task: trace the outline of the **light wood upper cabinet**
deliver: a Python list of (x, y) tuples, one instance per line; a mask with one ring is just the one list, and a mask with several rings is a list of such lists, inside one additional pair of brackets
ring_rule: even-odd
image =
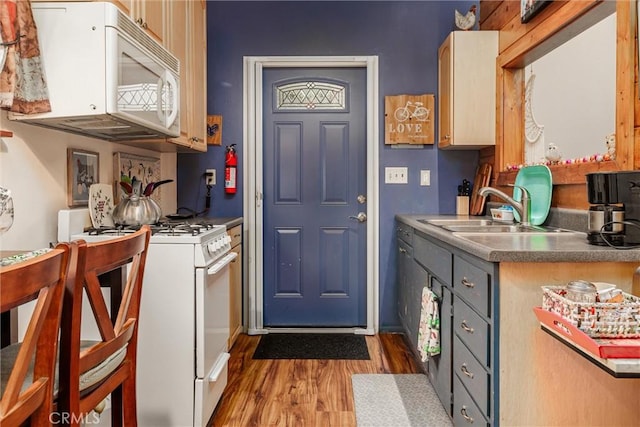
[(188, 90), (186, 77), (188, 68), (187, 61), (187, 44), (186, 40), (187, 36), (184, 25), (187, 21), (187, 2), (178, 0), (170, 0), (169, 5), (169, 25), (173, 28), (181, 28), (181, 31), (174, 31), (170, 33), (165, 41), (165, 47), (176, 56), (180, 63), (180, 128), (181, 132), (179, 137), (171, 140), (175, 143), (181, 146), (189, 147), (190, 145), (187, 132), (188, 128), (187, 122), (188, 118), (187, 109), (187, 98)]
[(169, 5), (170, 17), (169, 22), (170, 28), (177, 29), (168, 33), (165, 45), (180, 61), (180, 70), (181, 112), (180, 122), (181, 136), (171, 141), (179, 145), (198, 151), (206, 151), (206, 53), (206, 2), (202, 0), (170, 0)]
[(131, 18), (150, 35), (160, 42), (164, 41), (166, 24), (166, 4), (167, 0), (112, 0), (121, 10)]
[(438, 144), (440, 148), (475, 149), (495, 145), (496, 59), (498, 51), (498, 31), (453, 31), (438, 50), (438, 111), (439, 133)]
[(187, 27), (193, 29), (189, 33), (189, 42), (187, 51), (189, 55), (189, 96), (188, 109), (190, 122), (189, 125), (190, 139), (193, 141), (192, 148), (203, 151), (207, 150), (206, 136), (207, 106), (207, 88), (206, 84), (207, 80), (206, 60), (207, 56), (206, 13), (206, 0), (190, 1), (191, 7), (190, 15), (191, 19), (190, 23)]

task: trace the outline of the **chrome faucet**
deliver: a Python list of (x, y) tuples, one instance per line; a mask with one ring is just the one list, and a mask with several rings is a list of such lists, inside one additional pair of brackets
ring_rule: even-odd
[(511, 205), (520, 215), (520, 223), (526, 226), (530, 225), (530, 194), (525, 187), (510, 184), (508, 185), (520, 189), (522, 193), (521, 201), (519, 202), (498, 189), (491, 187), (483, 187), (478, 190), (478, 194), (484, 197), (490, 194), (494, 195), (502, 199)]

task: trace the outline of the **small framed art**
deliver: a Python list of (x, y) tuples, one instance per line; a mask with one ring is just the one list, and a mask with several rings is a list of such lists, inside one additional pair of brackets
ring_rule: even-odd
[(521, 23), (527, 23), (539, 13), (546, 6), (552, 2), (549, 0), (521, 0)]
[(88, 206), (89, 194), (89, 187), (93, 184), (99, 182), (99, 153), (73, 148), (67, 148), (67, 202), (69, 207), (73, 207)]

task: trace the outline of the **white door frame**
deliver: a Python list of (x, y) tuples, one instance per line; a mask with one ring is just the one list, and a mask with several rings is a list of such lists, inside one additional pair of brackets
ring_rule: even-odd
[[(243, 180), (245, 187), (243, 202), (244, 215), (243, 230), (245, 246), (244, 264), (247, 268), (245, 297), (245, 326), (249, 335), (269, 333), (269, 328), (265, 328), (263, 322), (263, 210), (262, 206), (263, 176), (262, 140), (263, 130), (263, 96), (263, 68), (274, 67), (294, 68), (305, 67), (365, 67), (367, 78), (366, 86), (367, 184), (367, 264), (366, 268), (367, 284), (367, 328), (332, 328), (332, 332), (348, 332), (371, 335), (378, 332), (379, 314), (379, 194), (378, 178), (379, 158), (379, 110), (378, 106), (379, 88), (379, 69), (377, 56), (321, 56), (317, 57), (297, 56), (268, 56), (266, 57), (244, 57), (243, 78)], [(273, 328), (279, 332), (291, 332), (296, 331), (319, 332), (310, 328), (298, 329)], [(328, 331), (325, 327), (320, 331)]]

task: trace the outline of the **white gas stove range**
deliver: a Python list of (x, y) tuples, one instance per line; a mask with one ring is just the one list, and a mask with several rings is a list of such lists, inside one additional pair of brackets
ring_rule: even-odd
[[(153, 226), (145, 270), (140, 313), (137, 366), (137, 396), (138, 422), (140, 426), (206, 426), (226, 386), (228, 354), (227, 347), (229, 328), (229, 265), (237, 256), (230, 250), (230, 238), (224, 225), (214, 225), (192, 222), (186, 223), (168, 222)], [(87, 209), (74, 209), (59, 212), (59, 241), (82, 239), (93, 242), (117, 237), (132, 231), (131, 229), (104, 229), (84, 231), (88, 224), (89, 214)]]

